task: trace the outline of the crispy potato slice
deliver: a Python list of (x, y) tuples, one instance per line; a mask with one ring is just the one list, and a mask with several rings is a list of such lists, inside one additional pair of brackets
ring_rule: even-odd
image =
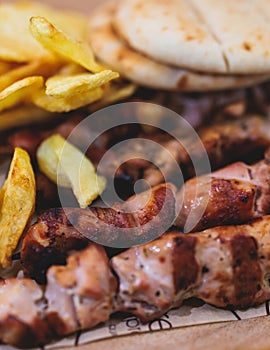
[(106, 84), (111, 80), (119, 77), (119, 74), (110, 70), (105, 70), (101, 72), (94, 74), (89, 73), (85, 73), (67, 76), (63, 76), (57, 75), (53, 76), (46, 81), (46, 94), (51, 96), (60, 97), (70, 97), (74, 95), (74, 94), (83, 93), (88, 91), (99, 87)]
[(62, 136), (55, 134), (43, 141), (37, 152), (37, 158), (40, 169), (48, 178), (60, 186), (65, 187), (72, 188), (73, 192), (79, 203), (80, 207), (84, 208), (91, 204), (93, 200), (97, 198), (104, 190), (106, 185), (106, 179), (97, 175), (94, 167), (90, 160), (77, 148), (65, 140)]
[(22, 62), (28, 62), (46, 58), (50, 58), (54, 55), (50, 51), (46, 50), (31, 34), (29, 30), (29, 21), (32, 16), (43, 16), (45, 17), (60, 29), (66, 32), (70, 36), (76, 40), (86, 40), (87, 26), (87, 18), (75, 12), (59, 10), (54, 9), (39, 2), (28, 2), (6, 3), (8, 2), (0, 4), (0, 59), (9, 61)]
[(19, 240), (28, 224), (30, 221), (35, 208), (35, 204), (36, 190), (34, 173), (31, 164), (30, 158), (27, 152), (20, 148), (16, 148), (14, 154), (10, 167), (8, 176), (2, 189), (1, 188), (0, 201), (1, 206), (0, 209), (0, 266), (7, 269), (11, 264), (11, 258), (14, 251), (18, 244)]
[(23, 105), (24, 106), (18, 106), (6, 111), (0, 113), (0, 131), (4, 131), (15, 127), (19, 127), (29, 125), (39, 124), (40, 123), (49, 121), (55, 118), (56, 114), (37, 107), (36, 106), (28, 105), (27, 106)]
[(12, 84), (2, 91), (0, 93), (0, 112), (4, 110), (15, 106), (22, 102), (28, 102), (32, 94), (35, 90), (39, 90), (43, 85), (44, 81), (43, 77), (39, 76), (33, 76), (31, 77), (27, 77)]
[[(40, 75), (46, 78), (57, 72), (61, 65), (61, 63), (55, 59), (49, 60), (37, 60), (21, 65), (15, 67), (4, 72), (0, 76), (0, 91), (17, 81), (30, 76)], [(1, 64), (0, 66), (0, 73), (1, 71)]]
[(87, 41), (78, 41), (69, 36), (63, 31), (58, 30), (53, 24), (44, 17), (39, 16), (35, 16), (30, 19), (30, 29), (33, 36), (35, 38), (48, 50), (57, 54), (69, 61), (73, 61), (88, 70), (95, 73), (102, 71), (103, 67), (96, 62), (94, 55)]
[(50, 96), (45, 93), (45, 89), (37, 92), (32, 95), (32, 102), (37, 106), (51, 112), (58, 112), (58, 113), (70, 111), (87, 105), (93, 102), (98, 100), (102, 97), (104, 89), (100, 87), (95, 89), (90, 90), (83, 93), (77, 93), (72, 96), (66, 98), (64, 97), (58, 97)]

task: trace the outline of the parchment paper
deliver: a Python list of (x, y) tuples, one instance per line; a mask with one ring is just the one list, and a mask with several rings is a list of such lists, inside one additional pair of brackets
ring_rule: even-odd
[[(177, 309), (171, 310), (160, 318), (152, 321), (146, 324), (142, 324), (140, 320), (134, 316), (120, 315), (112, 317), (108, 322), (91, 330), (73, 335), (62, 340), (45, 346), (45, 350), (49, 350), (65, 347), (70, 347), (83, 345), (98, 340), (114, 337), (118, 337), (134, 333), (142, 333), (159, 331), (182, 327), (236, 320), (242, 320), (269, 315), (269, 303), (268, 301), (256, 307), (245, 310), (240, 310), (232, 311), (220, 309), (214, 307), (192, 299)], [(16, 350), (13, 347), (1, 345), (1, 350)]]

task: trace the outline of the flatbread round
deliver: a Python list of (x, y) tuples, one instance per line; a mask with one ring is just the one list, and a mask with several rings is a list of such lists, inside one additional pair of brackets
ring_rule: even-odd
[(247, 76), (237, 75), (233, 76), (226, 75), (202, 74), (168, 66), (157, 62), (137, 52), (126, 45), (114, 32), (111, 23), (115, 8), (115, 3), (111, 3), (102, 7), (95, 12), (90, 19), (89, 26), (89, 38), (91, 47), (99, 59), (104, 63), (113, 69), (118, 71), (125, 77), (140, 85), (155, 88), (190, 92), (191, 91), (204, 91), (229, 89), (249, 86), (270, 78), (270, 76), (262, 75), (251, 75)]
[(238, 74), (262, 74), (270, 71), (270, 4), (269, 0), (246, 1), (242, 0), (169, 0), (122, 0), (118, 4), (113, 23), (115, 29), (133, 48), (161, 62), (193, 70), (215, 73)]

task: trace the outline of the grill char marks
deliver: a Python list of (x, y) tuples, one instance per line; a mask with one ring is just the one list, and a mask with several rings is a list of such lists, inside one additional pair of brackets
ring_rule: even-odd
[(242, 308), (248, 307), (252, 303), (255, 298), (256, 294), (260, 291), (261, 287), (262, 277), (262, 272), (258, 256), (258, 248), (257, 243), (255, 238), (244, 234), (239, 234), (231, 238), (231, 248), (233, 260), (233, 284), (235, 288), (235, 300), (234, 304), (238, 305)]
[[(174, 270), (173, 273), (173, 278), (175, 291), (176, 295), (179, 291), (188, 289), (191, 285), (195, 284), (196, 280), (198, 277), (199, 267), (197, 262), (195, 258), (195, 249), (197, 240), (196, 237), (179, 235), (179, 236), (174, 238), (174, 250), (172, 254), (172, 265)], [(186, 268), (178, 268), (181, 266)]]
[(22, 263), (28, 274), (41, 282), (45, 282), (45, 274), (48, 267), (54, 264), (64, 264), (68, 251), (73, 250), (79, 250), (85, 247), (92, 241), (102, 242), (105, 245), (120, 248), (146, 242), (152, 240), (165, 232), (173, 223), (175, 216), (175, 187), (171, 184), (166, 184), (162, 184), (140, 194), (132, 197), (127, 201), (112, 208), (90, 208), (85, 210), (80, 208), (50, 209), (38, 217), (38, 222), (30, 227), (23, 240), (21, 252)]

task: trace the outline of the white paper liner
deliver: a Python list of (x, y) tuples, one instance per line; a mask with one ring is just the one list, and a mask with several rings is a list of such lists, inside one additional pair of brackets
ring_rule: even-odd
[[(45, 346), (44, 350), (50, 350), (65, 347), (71, 347), (83, 345), (92, 342), (103, 339), (131, 334), (134, 333), (142, 333), (158, 331), (189, 326), (229, 321), (235, 321), (269, 315), (269, 302), (264, 303), (259, 306), (245, 310), (230, 311), (216, 308), (207, 304), (198, 305), (194, 305), (194, 302), (190, 302), (176, 309), (171, 310), (158, 319), (152, 321), (144, 325), (137, 317), (133, 316), (112, 317), (108, 322), (91, 330), (76, 334), (49, 345)], [(1, 350), (14, 350), (16, 349), (10, 346), (1, 345)]]

